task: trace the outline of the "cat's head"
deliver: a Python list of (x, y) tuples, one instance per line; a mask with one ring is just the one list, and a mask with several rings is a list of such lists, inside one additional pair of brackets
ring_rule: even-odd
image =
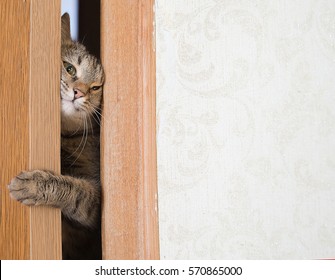
[(79, 132), (85, 128), (89, 122), (92, 123), (91, 119), (97, 119), (102, 99), (102, 90), (104, 79), (104, 74), (102, 66), (99, 60), (94, 56), (89, 53), (83, 45), (71, 39), (70, 30), (70, 19), (67, 13), (62, 16), (62, 37), (61, 56), (62, 60), (61, 75), (61, 99), (62, 133), (68, 133)]

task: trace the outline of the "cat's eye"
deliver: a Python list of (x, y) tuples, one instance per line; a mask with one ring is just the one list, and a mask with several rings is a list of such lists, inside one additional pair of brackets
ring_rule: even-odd
[(91, 89), (94, 91), (98, 90), (102, 87), (100, 86), (93, 86)]
[(67, 73), (71, 75), (73, 78), (76, 74), (76, 69), (73, 65), (69, 63), (64, 61), (63, 63), (65, 70), (66, 68)]

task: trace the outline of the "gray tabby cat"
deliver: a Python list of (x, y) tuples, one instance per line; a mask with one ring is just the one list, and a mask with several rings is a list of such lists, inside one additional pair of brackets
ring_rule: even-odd
[(62, 212), (62, 241), (63, 259), (101, 259), (100, 206), (101, 189), (100, 184), (99, 134), (100, 110), (104, 77), (103, 69), (99, 61), (93, 56), (88, 53), (84, 46), (77, 42), (72, 41), (70, 34), (70, 19), (68, 14), (63, 14), (62, 19), (62, 41), (61, 54), (63, 62), (61, 72), (61, 176), (50, 171), (42, 170), (24, 171), (10, 181), (9, 188), (11, 197), (26, 205), (46, 205), (60, 208)]

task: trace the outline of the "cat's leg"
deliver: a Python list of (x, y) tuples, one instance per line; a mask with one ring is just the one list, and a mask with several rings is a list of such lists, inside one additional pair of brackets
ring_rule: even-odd
[(60, 208), (64, 216), (79, 223), (84, 226), (91, 227), (95, 227), (95, 224), (100, 211), (100, 192), (99, 187), (95, 182), (84, 179), (80, 179), (69, 176), (57, 175), (49, 171), (35, 170), (33, 171), (29, 171), (21, 172), (18, 176), (14, 177), (8, 186), (11, 197), (26, 205), (46, 205)]

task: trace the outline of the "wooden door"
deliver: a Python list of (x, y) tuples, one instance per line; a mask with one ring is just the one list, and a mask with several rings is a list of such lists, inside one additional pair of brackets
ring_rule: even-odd
[(103, 259), (159, 259), (157, 200), (156, 152), (155, 72), (154, 0), (101, 0), (101, 56), (106, 74), (106, 82), (104, 88), (104, 96), (102, 146), (102, 172), (103, 194), (102, 225)]
[(0, 259), (61, 259), (61, 249), (60, 210), (43, 207), (28, 207), (10, 199), (7, 185), (13, 176), (17, 175), (20, 171), (39, 168), (49, 169), (60, 172), (60, 122), (59, 99), (60, 39), (60, 0), (1, 0), (0, 5), (0, 71), (0, 139), (1, 181), (0, 234)]

